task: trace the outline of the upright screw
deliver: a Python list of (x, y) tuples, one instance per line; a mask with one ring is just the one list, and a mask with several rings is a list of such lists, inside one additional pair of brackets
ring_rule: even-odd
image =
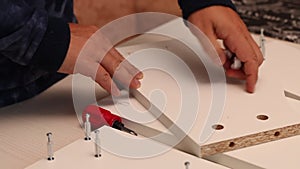
[(100, 140), (100, 132), (101, 131), (97, 130), (95, 132), (95, 157), (101, 157), (101, 153)]
[(87, 140), (91, 140), (91, 136), (90, 138), (91, 132), (91, 124), (89, 120), (90, 116), (89, 114), (86, 114), (86, 120), (84, 124), (85, 130), (85, 138), (83, 139)]
[(266, 53), (265, 49), (266, 51), (265, 46), (265, 40), (264, 33), (264, 29), (262, 28), (260, 32), (260, 48), (264, 58), (265, 58), (265, 51)]
[(189, 169), (190, 162), (186, 161), (188, 162), (185, 162), (184, 164), (186, 168), (187, 169)]
[(53, 145), (52, 137), (52, 133), (50, 132), (45, 135), (48, 137), (47, 145), (48, 159), (50, 161), (54, 160)]

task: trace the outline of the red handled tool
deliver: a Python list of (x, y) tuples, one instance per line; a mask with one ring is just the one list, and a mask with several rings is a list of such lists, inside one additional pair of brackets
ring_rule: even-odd
[(118, 116), (113, 114), (109, 111), (98, 106), (94, 105), (89, 105), (84, 111), (82, 114), (82, 119), (84, 123), (86, 120), (86, 114), (89, 114), (90, 116), (89, 120), (91, 124), (92, 130), (97, 129), (103, 126), (103, 125), (107, 125), (119, 130), (126, 132), (133, 135), (137, 136), (137, 133), (130, 129), (126, 128), (122, 121), (121, 117)]

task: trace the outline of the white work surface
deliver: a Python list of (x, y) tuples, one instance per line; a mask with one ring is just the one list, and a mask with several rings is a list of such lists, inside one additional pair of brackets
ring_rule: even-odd
[[(46, 133), (50, 131), (54, 133), (56, 156), (67, 159), (73, 162), (79, 161), (83, 154), (88, 153), (86, 149), (79, 149), (77, 154), (71, 155), (75, 160), (64, 154), (72, 151), (76, 151), (77, 144), (82, 144), (82, 146), (91, 146), (82, 142), (83, 133), (73, 108), (72, 98), (71, 75), (40, 95), (34, 98), (18, 104), (3, 108), (0, 111), (1, 115), (0, 120), (0, 166), (5, 169), (24, 168), (42, 159), (37, 165), (44, 163), (51, 165), (55, 168), (55, 162), (51, 162), (45, 161), (46, 155)], [(266, 168), (300, 168), (297, 159), (300, 153), (298, 149), (300, 142), (299, 136), (270, 143), (260, 145), (227, 153), (225, 154), (239, 159)], [(171, 154), (178, 154), (175, 159), (176, 164), (181, 165), (186, 158), (201, 164), (202, 159), (197, 159), (188, 155), (171, 149), (171, 153), (167, 153), (162, 156), (165, 158), (171, 160)], [(298, 101), (287, 99), (295, 111), (299, 110)], [(205, 167), (202, 168), (223, 168), (211, 163), (203, 162)], [(99, 89), (96, 95), (99, 100), (108, 94)], [(282, 78), (295, 78), (299, 77), (299, 71), (296, 70), (294, 75), (288, 74)], [(110, 158), (127, 161), (125, 159), (121, 159), (105, 152), (102, 152)], [(291, 92), (298, 93), (299, 89), (297, 86), (291, 86)], [(289, 51), (283, 51), (280, 48), (274, 49), (289, 55)], [(280, 44), (284, 44), (288, 46), (293, 45), (289, 43), (278, 41)], [(93, 162), (97, 163), (101, 160), (90, 158)], [(156, 158), (154, 160), (165, 162), (162, 159)], [(269, 44), (274, 40), (267, 39)], [(289, 117), (288, 112), (285, 112), (286, 117)], [(85, 94), (84, 88), (81, 94)], [(57, 164), (61, 160), (59, 157)], [(137, 164), (142, 166), (142, 162)], [(193, 168), (193, 162), (190, 167)], [(129, 166), (134, 165), (128, 163)]]
[[(122, 168), (127, 169), (138, 169), (136, 168), (151, 169), (155, 168), (158, 169), (168, 168), (177, 169), (185, 169), (185, 162), (190, 162), (190, 168), (224, 169), (227, 168), (203, 159), (198, 158), (176, 150), (172, 149), (165, 153), (148, 158), (137, 158), (137, 159), (122, 157), (118, 156), (104, 150), (101, 151), (101, 158), (94, 158), (94, 146), (95, 148), (94, 142), (90, 141), (84, 141), (84, 139), (79, 139), (73, 143), (61, 149), (54, 154), (55, 160), (50, 162), (45, 159), (41, 160), (25, 169), (60, 169), (65, 168), (80, 169), (84, 168), (93, 169), (103, 168), (108, 169), (118, 169)], [(125, 139), (112, 140), (109, 136), (115, 134), (124, 136), (122, 138), (128, 137), (133, 139), (137, 139), (135, 137), (107, 127), (100, 128), (100, 138), (101, 142), (109, 142), (111, 146), (120, 147), (120, 144), (124, 146)], [(151, 147), (141, 147), (137, 146), (134, 142), (130, 142), (132, 143), (126, 144), (128, 150), (133, 149), (146, 149)], [(167, 147), (156, 142), (152, 141), (148, 139), (148, 146), (154, 146)]]
[[(80, 126), (73, 108), (72, 93), (72, 76), (68, 76), (68, 77), (59, 82), (41, 94), (31, 99), (11, 106), (5, 107), (0, 109), (0, 168), (7, 169), (14, 169), (23, 168), (45, 157), (47, 151), (45, 146), (47, 140), (46, 133), (51, 132), (54, 134), (55, 144), (54, 150), (57, 150), (71, 143), (80, 138), (84, 135), (83, 131)], [(108, 95), (99, 88), (96, 97), (101, 98)], [(84, 95), (85, 93), (84, 89), (80, 89)]]

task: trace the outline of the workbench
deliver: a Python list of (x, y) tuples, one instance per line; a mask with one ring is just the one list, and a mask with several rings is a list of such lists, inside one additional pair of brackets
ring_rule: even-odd
[[(86, 82), (93, 83), (89, 78), (82, 77), (81, 75), (70, 75), (39, 95), (23, 102), (0, 109), (0, 162), (1, 168), (7, 169), (22, 168), (34, 169), (41, 168), (101, 168), (102, 165), (105, 168), (174, 168), (184, 168), (184, 162), (188, 161), (191, 163), (190, 168), (238, 168), (300, 168), (300, 164), (297, 158), (300, 153), (300, 136), (296, 136), (280, 140), (211, 156), (204, 159), (185, 153), (175, 149), (171, 149), (154, 157), (142, 159), (132, 159), (118, 156), (103, 150), (103, 159), (95, 159), (92, 154), (93, 152), (92, 142), (88, 143), (83, 140), (84, 132), (79, 122), (80, 120), (74, 111), (72, 93), (72, 81), (73, 77), (80, 78)], [(124, 47), (151, 41), (151, 43), (161, 42), (168, 39), (158, 36), (150, 36), (144, 35), (119, 46)], [(55, 144), (54, 148), (56, 159), (50, 162), (46, 160), (47, 155), (46, 142), (46, 133), (52, 131)], [(110, 95), (97, 85), (96, 99), (100, 101)], [(288, 102), (294, 110), (298, 111), (300, 117), (300, 101), (298, 100), (287, 98)], [(290, 43), (269, 38), (267, 38), (267, 42), (277, 42), (288, 46), (292, 46), (300, 50), (300, 45)], [(79, 93), (86, 94), (84, 85), (76, 89)], [(105, 127), (103, 133), (106, 134), (110, 132), (120, 133), (119, 132)], [(299, 77), (300, 70), (294, 74), (295, 78)], [(151, 144), (157, 144), (164, 146), (154, 140)], [(87, 103), (92, 103), (94, 100), (86, 100)], [(290, 51), (285, 51), (288, 56)], [(289, 116), (287, 111), (286, 118)], [(133, 147), (135, 145), (127, 145)]]

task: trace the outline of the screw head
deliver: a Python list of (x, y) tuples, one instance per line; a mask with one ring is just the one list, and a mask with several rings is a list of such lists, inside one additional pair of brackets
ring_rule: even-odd
[(83, 139), (87, 141), (90, 140), (92, 139), (89, 137), (86, 137)]
[(184, 163), (185, 166), (189, 166), (190, 165), (190, 161), (189, 163), (188, 161)]
[(97, 158), (101, 157), (101, 154), (96, 154), (95, 157)]
[(48, 157), (48, 161), (50, 161), (54, 160), (54, 157)]

